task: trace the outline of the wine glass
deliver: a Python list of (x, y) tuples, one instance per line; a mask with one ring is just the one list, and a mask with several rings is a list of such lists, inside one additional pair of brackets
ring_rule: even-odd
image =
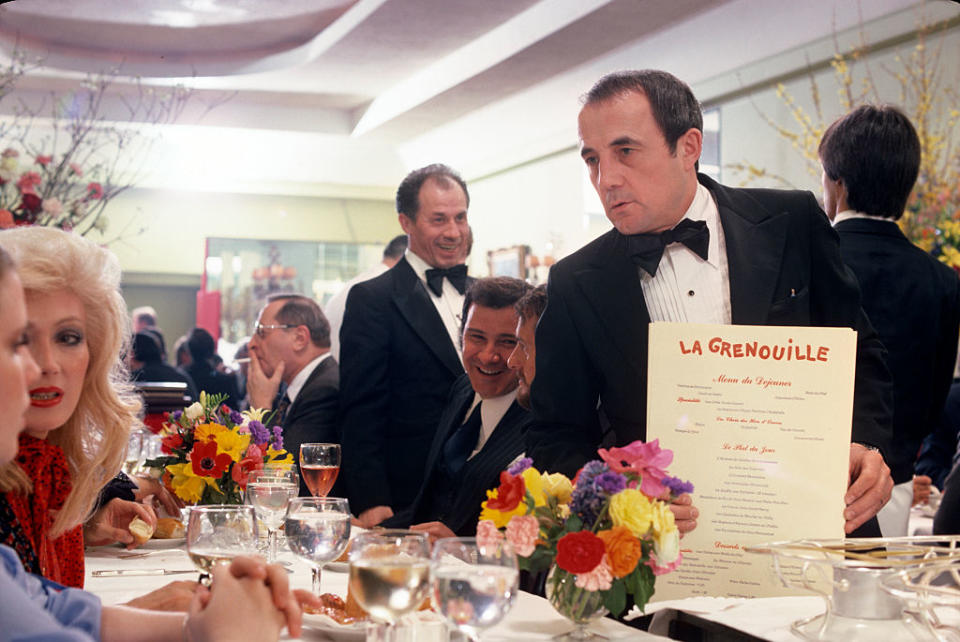
[(339, 473), (341, 458), (340, 444), (331, 443), (305, 443), (300, 445), (299, 460), (302, 475), (305, 483), (311, 494), (315, 497), (325, 497), (330, 491)]
[(321, 572), (323, 565), (338, 558), (345, 551), (350, 538), (350, 513), (348, 501), (343, 498), (309, 497), (297, 497), (290, 500), (284, 521), (286, 538), (288, 545), (293, 553), (313, 566), (313, 578), (312, 587), (315, 595), (320, 596), (320, 586)]
[(130, 432), (128, 439), (128, 445), (126, 450), (124, 463), (121, 470), (131, 477), (139, 466), (141, 459), (141, 454), (143, 443), (143, 432), (137, 429)]
[(397, 637), (396, 623), (403, 615), (416, 611), (429, 595), (429, 546), (427, 537), (424, 533), (400, 530), (377, 530), (362, 533), (353, 540), (350, 556), (349, 590), (361, 607), (370, 613), (372, 621), (367, 627), (366, 638), (369, 642), (394, 642)]
[(492, 545), (481, 546), (475, 538), (440, 538), (434, 545), (431, 561), (433, 607), (473, 642), (480, 639), (480, 631), (498, 623), (513, 606), (518, 591), (519, 575), (516, 556), (511, 545), (504, 540)]
[(191, 507), (189, 514), (186, 538), (187, 551), (192, 561), (201, 573), (200, 582), (209, 585), (211, 569), (218, 561), (231, 559), (240, 555), (255, 555), (257, 551), (257, 540), (258, 534), (254, 508), (249, 505), (208, 505)]
[(299, 489), (299, 481), (296, 471), (276, 469), (265, 469), (252, 472), (248, 478), (245, 493), (246, 502), (254, 507), (257, 518), (267, 527), (268, 537), (268, 563), (275, 563), (277, 556), (278, 529), (282, 525), (290, 500), (298, 495)]

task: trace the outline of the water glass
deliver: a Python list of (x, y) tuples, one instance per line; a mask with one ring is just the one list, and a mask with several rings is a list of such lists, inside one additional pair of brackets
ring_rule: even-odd
[(418, 610), (429, 594), (430, 557), (428, 539), (425, 533), (399, 530), (366, 531), (354, 539), (350, 554), (349, 591), (360, 605), (369, 612), (373, 621), (368, 625), (366, 639), (370, 642), (394, 642), (397, 638), (396, 622), (403, 616)]
[(188, 555), (201, 573), (200, 582), (208, 585), (213, 565), (220, 561), (228, 560), (240, 555), (256, 555), (258, 534), (254, 508), (248, 505), (208, 505), (191, 507), (189, 514), (186, 536), (186, 544)]
[(305, 443), (300, 445), (299, 462), (304, 481), (311, 494), (315, 497), (326, 497), (335, 483), (340, 468), (341, 458), (340, 444), (330, 443)]
[(284, 520), (286, 540), (292, 552), (313, 566), (313, 581), (312, 586), (314, 594), (319, 596), (321, 575), (323, 565), (336, 559), (344, 553), (350, 538), (350, 513), (348, 501), (343, 498), (306, 497), (299, 497), (291, 499)]
[(434, 545), (431, 561), (432, 597), (435, 610), (444, 615), (448, 622), (462, 632), (472, 641), (479, 640), (481, 631), (500, 622), (515, 603), (518, 590), (519, 576), (516, 556), (510, 544), (503, 540), (496, 544), (485, 546), (479, 544), (476, 538), (440, 538)]
[(267, 529), (268, 537), (268, 550), (267, 561), (275, 564), (277, 557), (278, 529), (282, 526), (290, 500), (298, 495), (299, 481), (295, 470), (265, 469), (252, 472), (248, 478), (245, 493), (246, 503), (253, 506), (257, 517)]

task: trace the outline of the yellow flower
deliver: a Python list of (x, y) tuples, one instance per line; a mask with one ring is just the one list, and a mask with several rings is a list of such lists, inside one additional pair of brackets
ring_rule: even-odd
[(169, 465), (165, 468), (172, 476), (170, 484), (175, 494), (187, 503), (195, 504), (200, 501), (205, 485), (209, 485), (216, 489), (216, 481), (211, 478), (198, 476), (194, 474), (191, 462)]
[(676, 530), (674, 514), (667, 503), (660, 501), (655, 501), (652, 506), (652, 516), (651, 523), (653, 532), (656, 537), (669, 533)]
[(571, 481), (565, 476), (559, 473), (542, 473), (541, 478), (543, 483), (544, 491), (548, 494), (554, 496), (560, 504), (567, 504), (571, 499), (573, 488)]
[[(528, 506), (525, 499), (521, 499), (514, 509), (507, 511), (502, 511), (488, 507), (489, 500), (498, 498), (498, 489), (487, 490), (487, 501), (481, 502), (482, 510), (480, 520), (488, 519), (494, 522), (498, 528), (505, 528), (513, 516), (520, 516), (528, 514)], [(525, 491), (530, 494), (534, 501), (534, 506), (544, 506), (546, 502), (541, 474), (535, 469), (531, 467), (524, 470), (521, 476), (524, 481)]]
[(643, 537), (649, 529), (653, 518), (651, 503), (638, 489), (627, 488), (610, 498), (609, 513), (614, 526), (623, 526), (627, 528), (637, 537)]
[[(257, 408), (251, 408), (240, 413), (249, 421), (259, 421), (263, 424), (263, 419), (267, 413), (267, 409)], [(247, 421), (243, 422), (247, 424)]]
[(277, 463), (291, 465), (293, 464), (293, 459), (292, 454), (285, 450), (277, 450), (270, 446), (266, 452), (267, 460), (273, 463)]
[(240, 461), (250, 442), (250, 434), (241, 434), (237, 432), (229, 430), (217, 432), (213, 437), (217, 444), (219, 453), (226, 453), (235, 461)]
[[(542, 506), (546, 504), (546, 498), (544, 492), (544, 484), (541, 474), (535, 469), (531, 467), (523, 471), (521, 476), (524, 480), (527, 492), (530, 493), (534, 500), (535, 506)], [(522, 506), (525, 503), (521, 502)]]
[(207, 441), (211, 439), (216, 439), (217, 435), (218, 435), (229, 430), (226, 427), (220, 424), (214, 423), (205, 423), (197, 426), (195, 430), (195, 441), (200, 442)]

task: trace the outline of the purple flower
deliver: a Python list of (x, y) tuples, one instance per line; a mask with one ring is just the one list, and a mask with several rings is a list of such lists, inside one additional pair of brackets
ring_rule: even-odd
[(671, 491), (671, 494), (675, 496), (693, 492), (694, 488), (692, 483), (684, 481), (679, 478), (670, 476), (666, 476), (660, 482)]
[(521, 475), (523, 471), (531, 467), (533, 463), (532, 459), (528, 457), (524, 457), (509, 467), (507, 472), (514, 476)]
[(274, 426), (272, 430), (273, 440), (273, 448), (276, 450), (283, 450), (283, 445), (282, 428), (279, 426)]
[(621, 474), (611, 471), (607, 471), (596, 476), (593, 480), (593, 485), (599, 490), (609, 496), (617, 493), (626, 488), (627, 482), (626, 478)]
[(264, 444), (269, 440), (270, 436), (269, 430), (260, 422), (256, 420), (251, 420), (248, 425), (254, 444), (259, 446)]
[(170, 415), (170, 419), (174, 422), (179, 422), (180, 419), (182, 415), (183, 414), (181, 410), (175, 410), (177, 411), (173, 411)]
[(243, 415), (235, 410), (231, 410), (229, 416), (230, 421), (235, 425), (239, 425), (243, 423)]
[(575, 479), (577, 487), (581, 484), (590, 485), (595, 477), (609, 470), (608, 466), (603, 462), (599, 460), (594, 460), (585, 464), (581, 469)]
[(605, 499), (604, 495), (596, 489), (593, 483), (583, 484), (578, 483), (574, 489), (571, 497), (570, 508), (573, 513), (579, 515), (584, 522), (585, 527), (591, 527), (596, 520), (600, 512)]

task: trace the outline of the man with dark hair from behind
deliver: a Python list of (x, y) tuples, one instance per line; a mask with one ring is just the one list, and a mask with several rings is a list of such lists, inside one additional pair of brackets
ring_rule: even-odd
[[(297, 459), (301, 443), (339, 443), (337, 420), (339, 409), (339, 365), (330, 353), (330, 327), (320, 307), (313, 299), (297, 294), (280, 294), (269, 296), (259, 315), (255, 330), (248, 344), (250, 359), (247, 382), (248, 400), (251, 407), (268, 408), (276, 411), (270, 425), (282, 425), (284, 446)], [(309, 491), (301, 478), (300, 495), (309, 496)]]
[(493, 277), (474, 281), (466, 293), (463, 311), (464, 322), (461, 335), (462, 361), (465, 371), (452, 385), (427, 460), (427, 473), (422, 486), (411, 508), (384, 522), (387, 527), (407, 527), (428, 533), (431, 537), (474, 536), (486, 491), (496, 486), (501, 472), (524, 452), (525, 432), (531, 420), (530, 414), (517, 403), (517, 373), (506, 364), (516, 345), (517, 303), (531, 287), (519, 278)]
[[(812, 194), (802, 192), (727, 188), (696, 171), (702, 145), (702, 117), (698, 101), (685, 83), (664, 71), (644, 70), (614, 73), (600, 79), (586, 96), (578, 119), (582, 158), (613, 229), (552, 266), (548, 283), (548, 303), (536, 331), (537, 365), (531, 392), (535, 420), (528, 433), (528, 454), (539, 468), (571, 475), (595, 454), (602, 441), (619, 447), (647, 437), (648, 326), (657, 321), (722, 324), (851, 327), (858, 332), (849, 486), (844, 496), (847, 534), (867, 522), (879, 535), (873, 516), (887, 500), (892, 482), (881, 454), (871, 448), (888, 449), (890, 436), (890, 386), (881, 344), (861, 308), (855, 276), (842, 263), (836, 237)], [(686, 495), (673, 509), (681, 533), (694, 529), (698, 513)]]
[(894, 106), (863, 105), (830, 124), (819, 144), (825, 209), (839, 235), (842, 258), (858, 277), (864, 308), (887, 351), (887, 364), (893, 376), (893, 441), (887, 459), (895, 485), (890, 501), (878, 515), (884, 537), (907, 536), (909, 513), (913, 498), (914, 464), (923, 439), (937, 426), (952, 380), (960, 328), (960, 283), (955, 272), (907, 239), (898, 226), (921, 165), (921, 145), (910, 119)]
[(206, 329), (195, 327), (187, 334), (186, 343), (191, 359), (190, 364), (184, 369), (193, 380), (198, 392), (205, 392), (209, 394), (222, 394), (226, 395), (224, 403), (232, 409), (239, 410), (243, 396), (238, 389), (236, 379), (232, 374), (228, 375), (217, 371), (214, 364), (214, 357), (216, 349), (216, 343), (212, 335)]
[(407, 237), (405, 233), (393, 238), (384, 248), (381, 262), (363, 271), (345, 284), (343, 288), (329, 300), (324, 308), (324, 312), (330, 325), (331, 343), (331, 353), (335, 359), (339, 359), (340, 342), (339, 337), (346, 305), (346, 301), (350, 291), (355, 284), (375, 278), (394, 266), (402, 258), (407, 246)]
[(398, 187), (396, 198), (398, 220), (410, 243), (403, 259), (380, 276), (354, 286), (349, 293), (341, 333), (341, 384), (343, 466), (340, 472), (346, 483), (349, 501), (362, 526), (371, 527), (410, 505), (421, 486), (427, 456), (452, 382), (463, 373), (458, 346), (464, 291), (469, 282), (465, 263), (469, 240), (467, 213), (469, 198), (465, 182), (449, 167), (437, 164), (411, 171)]

